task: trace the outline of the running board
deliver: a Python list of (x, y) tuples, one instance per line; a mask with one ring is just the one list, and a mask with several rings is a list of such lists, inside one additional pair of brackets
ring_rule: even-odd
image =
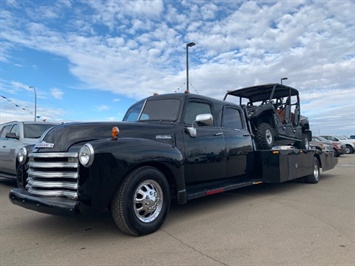
[(194, 186), (188, 187), (187, 190), (188, 200), (194, 199), (219, 193), (253, 185), (261, 184), (263, 180), (259, 179), (248, 179), (250, 180), (245, 180), (237, 182), (213, 182), (206, 184), (201, 184)]

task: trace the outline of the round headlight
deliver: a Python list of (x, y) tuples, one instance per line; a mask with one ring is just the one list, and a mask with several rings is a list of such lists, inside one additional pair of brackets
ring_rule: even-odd
[(27, 158), (27, 149), (24, 147), (23, 147), (19, 149), (17, 157), (18, 161), (20, 164), (24, 164), (26, 162)]
[(91, 144), (87, 143), (80, 149), (79, 154), (79, 160), (82, 165), (86, 167), (90, 167), (93, 162), (94, 158), (94, 150)]

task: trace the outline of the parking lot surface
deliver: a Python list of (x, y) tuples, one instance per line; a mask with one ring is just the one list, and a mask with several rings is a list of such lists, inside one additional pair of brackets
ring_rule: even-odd
[(335, 169), (322, 173), (319, 184), (308, 184), (291, 182), (282, 184), (263, 184), (190, 201), (187, 205), (172, 206), (165, 223), (158, 232), (144, 237), (132, 237), (121, 233), (114, 223), (108, 211), (97, 217), (86, 217), (80, 216), (72, 218), (59, 217), (38, 213), (13, 205), (8, 198), (9, 191), (16, 184), (0, 177), (0, 265), (164, 265), (355, 265), (355, 154), (341, 156)]

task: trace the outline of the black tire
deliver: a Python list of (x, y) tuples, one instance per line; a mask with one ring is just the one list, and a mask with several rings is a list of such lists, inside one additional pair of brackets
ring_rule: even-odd
[(299, 149), (310, 149), (310, 146), (307, 134), (303, 133), (302, 136), (302, 140), (300, 141), (295, 142), (294, 146)]
[(338, 151), (336, 151), (338, 150), (334, 148), (333, 150), (334, 152), (334, 157), (339, 157), (340, 155)]
[(272, 148), (274, 144), (274, 140), (275, 136), (274, 129), (267, 123), (260, 123), (255, 133), (255, 137), (257, 149), (262, 150), (268, 150)]
[(351, 145), (346, 145), (345, 152), (345, 154), (352, 154), (354, 151)]
[(313, 170), (313, 174), (309, 175), (305, 177), (305, 182), (308, 183), (317, 183), (319, 182), (320, 174), (320, 167), (318, 159), (315, 157), (314, 156)]
[(158, 169), (149, 166), (139, 168), (126, 177), (114, 196), (111, 205), (111, 210), (112, 216), (117, 226), (124, 232), (131, 235), (138, 236), (149, 234), (158, 230), (164, 222), (170, 206), (170, 190), (169, 185), (165, 177)]

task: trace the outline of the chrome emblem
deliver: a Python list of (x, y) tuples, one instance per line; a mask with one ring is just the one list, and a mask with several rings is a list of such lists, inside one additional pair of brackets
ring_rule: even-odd
[(41, 142), (36, 144), (35, 143), (35, 148), (53, 148), (54, 146), (54, 144), (52, 143)]

